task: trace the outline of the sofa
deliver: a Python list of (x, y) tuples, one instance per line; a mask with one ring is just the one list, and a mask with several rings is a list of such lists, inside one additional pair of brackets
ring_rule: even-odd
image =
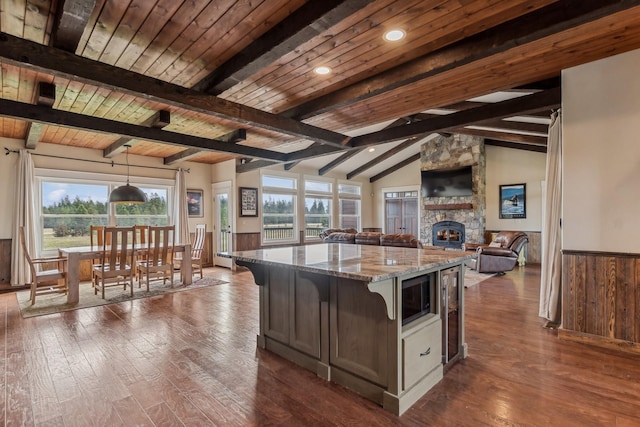
[(481, 273), (494, 273), (503, 274), (507, 271), (512, 271), (517, 262), (520, 251), (528, 241), (528, 237), (524, 232), (518, 231), (502, 231), (497, 234), (492, 242), (487, 244), (464, 243), (464, 249), (468, 251), (475, 251), (477, 255), (476, 259), (472, 260), (468, 264), (471, 268)]
[(320, 238), (326, 243), (347, 243), (368, 245), (402, 247), (423, 248), (422, 243), (412, 235), (404, 233), (384, 234), (380, 232), (359, 232), (354, 229), (341, 229), (334, 228), (323, 230), (320, 234)]

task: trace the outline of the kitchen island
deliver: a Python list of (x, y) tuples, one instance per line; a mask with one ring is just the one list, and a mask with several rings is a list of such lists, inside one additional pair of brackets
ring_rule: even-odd
[(235, 252), (231, 254), (236, 264), (249, 268), (260, 288), (260, 325), (258, 345), (316, 373), (320, 377), (341, 384), (374, 401), (395, 414), (401, 414), (441, 379), (446, 368), (459, 358), (467, 356), (464, 335), (463, 273), (465, 261), (473, 257), (474, 253), (408, 248), (329, 243), (323, 244)]

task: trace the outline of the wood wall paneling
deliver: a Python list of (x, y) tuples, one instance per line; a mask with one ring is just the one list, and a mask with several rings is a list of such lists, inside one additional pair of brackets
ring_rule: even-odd
[(566, 251), (563, 255), (562, 327), (559, 336), (566, 339), (581, 341), (606, 347), (627, 350), (640, 353), (640, 255), (633, 254)]
[(261, 246), (261, 237), (260, 232), (251, 232), (247, 233), (233, 233), (233, 251), (241, 251), (259, 249)]
[(11, 278), (11, 265), (12, 243), (12, 239), (0, 239), (0, 284), (10, 284)]

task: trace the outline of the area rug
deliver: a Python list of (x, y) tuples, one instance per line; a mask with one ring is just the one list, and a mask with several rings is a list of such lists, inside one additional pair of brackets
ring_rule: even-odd
[(476, 271), (469, 268), (465, 268), (464, 281), (464, 287), (467, 288), (474, 286), (483, 281), (491, 277), (495, 276), (495, 273), (479, 273)]
[(179, 280), (175, 280), (173, 289), (169, 283), (163, 284), (161, 280), (150, 283), (150, 289), (147, 293), (145, 283), (140, 289), (135, 284), (133, 297), (131, 297), (129, 288), (125, 291), (121, 288), (115, 287), (106, 289), (106, 298), (102, 299), (100, 293), (96, 296), (90, 282), (80, 283), (79, 304), (68, 304), (66, 294), (54, 294), (38, 296), (35, 304), (31, 305), (29, 290), (16, 292), (17, 299), (21, 314), (25, 318), (50, 314), (115, 303), (190, 290), (229, 283), (207, 275), (201, 279), (195, 280), (191, 285), (185, 286)]

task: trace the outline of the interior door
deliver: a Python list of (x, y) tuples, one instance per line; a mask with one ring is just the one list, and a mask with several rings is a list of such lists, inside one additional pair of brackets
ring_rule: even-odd
[(419, 236), (418, 225), (418, 218), (419, 214), (418, 201), (417, 197), (408, 197), (402, 199), (402, 226), (403, 230), (402, 233), (407, 233), (417, 237)]
[(224, 255), (233, 252), (232, 243), (232, 225), (231, 221), (233, 217), (232, 212), (233, 205), (231, 200), (232, 196), (232, 187), (231, 182), (217, 183), (213, 185), (214, 209), (215, 218), (214, 221), (213, 241), (214, 245), (214, 265), (232, 268), (232, 261), (229, 257)]
[(402, 205), (400, 199), (385, 199), (385, 233), (390, 234), (397, 233), (401, 233), (402, 223)]
[(403, 192), (385, 192), (385, 233), (407, 233), (415, 236), (419, 236), (419, 216), (418, 191), (405, 191)]

